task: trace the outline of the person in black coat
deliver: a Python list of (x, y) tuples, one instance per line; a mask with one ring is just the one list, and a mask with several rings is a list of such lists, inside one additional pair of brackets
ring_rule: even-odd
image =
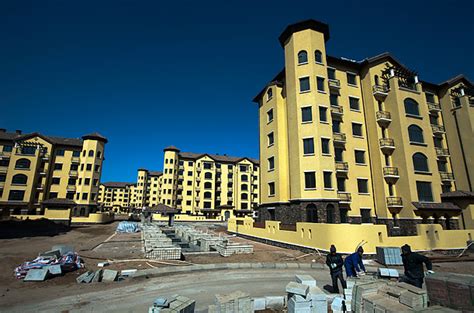
[(336, 252), (336, 247), (333, 245), (331, 245), (329, 254), (327, 254), (326, 261), (327, 266), (330, 268), (330, 273), (332, 281), (333, 289), (333, 293), (339, 293), (338, 283), (337, 280), (339, 279), (344, 290), (347, 288), (346, 283), (343, 276), (343, 260), (340, 254)]
[(424, 276), (424, 272), (423, 263), (426, 265), (427, 271), (430, 274), (434, 273), (432, 270), (432, 265), (431, 261), (427, 257), (417, 253), (411, 251), (411, 247), (407, 244), (401, 247), (402, 254), (401, 254), (404, 267), (404, 278), (401, 280), (416, 287), (422, 288)]

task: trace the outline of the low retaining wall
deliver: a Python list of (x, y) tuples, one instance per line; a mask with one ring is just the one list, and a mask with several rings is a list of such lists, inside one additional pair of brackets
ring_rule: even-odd
[(102, 212), (98, 213), (89, 213), (89, 217), (72, 217), (71, 219), (71, 223), (74, 224), (104, 224), (109, 223), (114, 221), (114, 214), (110, 212)]

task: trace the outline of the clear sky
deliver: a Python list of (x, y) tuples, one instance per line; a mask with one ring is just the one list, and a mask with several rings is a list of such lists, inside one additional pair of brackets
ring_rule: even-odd
[(216, 153), (240, 156), (258, 157), (258, 110), (252, 99), (264, 85), (283, 67), (283, 53), (277, 38), (287, 24), (310, 18), (329, 23), (331, 36), (327, 48), (329, 54), (358, 60), (387, 51), (391, 52), (405, 65), (418, 72), (421, 79), (438, 83), (462, 73), (474, 80), (474, 23), (472, 19), (474, 1), (389, 1), (246, 1), (139, 1), (103, 0), (87, 1), (40, 1), (2, 0), (0, 6), (0, 128), (21, 129), (25, 132), (37, 131), (50, 135), (77, 137), (96, 130), (108, 138), (102, 181), (135, 181), (138, 166), (160, 171), (163, 164), (163, 147), (173, 144), (183, 151)]

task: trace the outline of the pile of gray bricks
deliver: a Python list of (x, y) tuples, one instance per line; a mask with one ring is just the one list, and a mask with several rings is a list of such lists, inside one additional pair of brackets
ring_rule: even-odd
[(173, 245), (171, 239), (167, 237), (165, 233), (163, 233), (158, 224), (148, 223), (144, 223), (142, 226), (142, 230), (141, 234), (143, 242), (143, 251), (146, 258), (158, 260), (176, 260), (181, 258), (181, 247)]
[(149, 313), (195, 313), (195, 300), (190, 299), (183, 296), (175, 295), (167, 298), (159, 298), (160, 302), (155, 302), (154, 305), (149, 308)]
[(253, 299), (246, 293), (240, 291), (236, 291), (226, 295), (215, 295), (215, 304), (209, 306), (208, 313), (254, 313), (254, 308)]
[(328, 313), (328, 300), (326, 295), (320, 288), (316, 286), (316, 280), (308, 275), (295, 275), (295, 282), (291, 282), (286, 286), (288, 313)]
[(249, 244), (241, 243), (232, 243), (227, 240), (220, 243), (216, 244), (216, 249), (219, 253), (222, 256), (227, 257), (234, 254), (246, 254), (253, 253), (253, 245)]

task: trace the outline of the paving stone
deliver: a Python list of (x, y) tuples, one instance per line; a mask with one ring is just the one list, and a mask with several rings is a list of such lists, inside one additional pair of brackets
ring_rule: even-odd
[(311, 287), (316, 287), (316, 281), (312, 276), (308, 275), (304, 275), (298, 274), (299, 275), (295, 275), (295, 278), (296, 282), (306, 285), (310, 286)]
[(100, 282), (101, 280), (102, 274), (102, 270), (97, 270), (94, 274), (92, 281), (93, 282)]
[(46, 267), (48, 270), (50, 274), (55, 275), (61, 275), (62, 273), (61, 265), (57, 264), (58, 265), (51, 265)]
[(90, 275), (95, 273), (92, 271), (88, 271), (84, 273), (77, 277), (76, 280), (79, 284), (80, 283), (86, 282), (84, 280)]
[(287, 263), (287, 268), (299, 268), (299, 264), (297, 263)]
[(52, 248), (52, 250), (59, 250), (61, 255), (64, 255), (70, 252), (74, 252), (74, 247), (69, 245), (54, 245)]
[(115, 281), (118, 275), (118, 272), (114, 270), (105, 269), (103, 272), (102, 277), (102, 281), (105, 282), (110, 282)]
[(36, 269), (32, 269), (28, 270), (27, 274), (24, 279), (25, 283), (26, 282), (44, 281), (46, 279), (49, 272), (48, 268), (44, 267), (46, 268)]
[(311, 301), (309, 301), (299, 295), (295, 295), (290, 298), (290, 299), (288, 303), (288, 313), (311, 313)]
[(133, 276), (137, 271), (137, 269), (125, 269), (127, 270), (122, 270), (120, 274), (120, 275), (125, 276)]
[(327, 301), (327, 296), (320, 288), (316, 286), (313, 286), (309, 288), (309, 292), (307, 297), (312, 299), (312, 301)]
[(289, 293), (306, 297), (309, 291), (309, 286), (294, 282), (291, 282), (287, 284), (286, 288), (286, 292)]
[(48, 251), (38, 254), (42, 257), (51, 257), (60, 258), (61, 254), (59, 250), (52, 250)]
[(280, 269), (284, 269), (288, 268), (287, 264), (285, 263), (276, 263), (275, 266), (275, 268)]
[(262, 298), (254, 298), (253, 301), (254, 307), (253, 305), (253, 310), (265, 310), (266, 306), (266, 301), (265, 297), (260, 297)]
[(267, 296), (266, 298), (265, 296), (266, 305), (265, 303), (266, 309), (280, 310), (284, 307), (285, 303), (285, 297), (283, 296)]

